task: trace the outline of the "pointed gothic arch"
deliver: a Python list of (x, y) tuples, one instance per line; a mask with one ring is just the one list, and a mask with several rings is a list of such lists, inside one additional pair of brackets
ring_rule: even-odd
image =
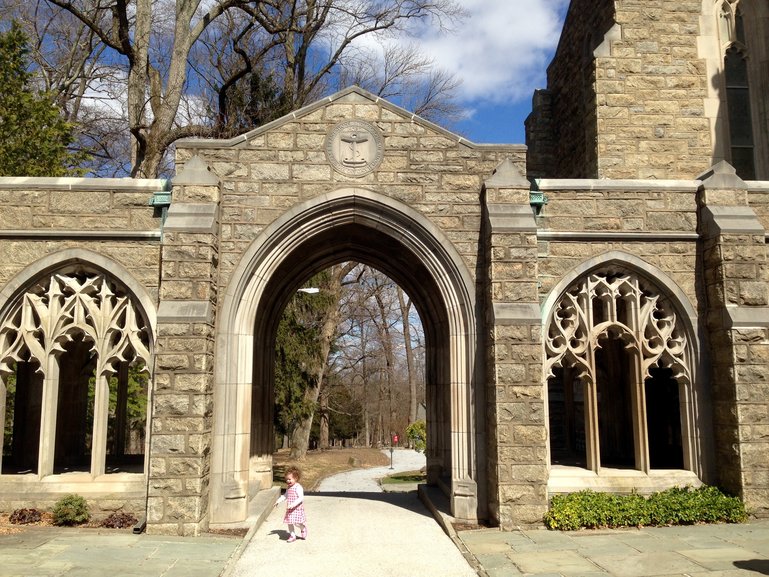
[[(108, 258), (88, 250), (68, 249), (45, 256), (19, 273), (0, 293), (0, 395), (2, 401), (0, 420), (5, 424), (13, 407), (13, 430), (9, 433), (4, 425), (4, 443), (12, 435), (9, 460), (19, 472), (33, 471), (36, 480), (63, 472), (79, 471), (87, 476), (79, 481), (94, 480), (112, 472), (140, 473), (140, 480), (146, 476), (155, 311), (149, 295), (125, 268)], [(134, 483), (121, 479), (124, 487), (130, 490), (144, 485), (144, 480)], [(128, 375), (131, 364), (144, 368), (132, 378)], [(129, 405), (140, 413), (130, 418)]]
[(769, 87), (769, 6), (764, 2), (756, 0), (703, 0), (703, 51), (711, 78), (710, 89), (716, 112), (712, 117), (714, 142), (714, 163), (724, 159), (735, 167), (739, 176), (745, 180), (763, 180), (769, 177), (769, 114), (761, 103)]
[(217, 355), (224, 360), (217, 365), (215, 392), (214, 442), (212, 460), (212, 519), (217, 522), (244, 518), (250, 483), (271, 482), (272, 426), (272, 360), (274, 336), (280, 313), (291, 295), (312, 274), (344, 260), (354, 260), (375, 266), (402, 286), (415, 303), (423, 323), (427, 345), (428, 445), (428, 478), (446, 488), (456, 517), (474, 520), (485, 513), (485, 485), (480, 453), (484, 450), (482, 419), (482, 388), (478, 383), (481, 370), (477, 365), (475, 284), (463, 261), (444, 234), (425, 217), (398, 201), (360, 188), (338, 190), (297, 205), (263, 231), (252, 244), (231, 275), (224, 297), (217, 335)]
[(660, 476), (658, 469), (689, 471), (701, 480), (707, 473), (708, 416), (701, 407), (707, 393), (699, 385), (698, 333), (694, 309), (677, 284), (658, 269), (631, 255), (615, 251), (585, 261), (552, 290), (545, 303), (543, 340), (545, 357), (544, 374), (548, 400), (550, 470), (564, 465), (587, 471), (599, 477), (605, 469), (622, 469), (646, 476)]

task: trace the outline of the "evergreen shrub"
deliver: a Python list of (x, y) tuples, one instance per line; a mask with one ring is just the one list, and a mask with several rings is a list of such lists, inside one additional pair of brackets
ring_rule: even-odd
[(55, 503), (53, 510), (53, 521), (55, 525), (79, 525), (87, 522), (90, 517), (88, 505), (85, 499), (81, 496), (70, 493)]
[(426, 448), (426, 424), (424, 420), (418, 420), (411, 424), (406, 429), (406, 435), (414, 449), (418, 452), (424, 452)]
[(689, 525), (699, 523), (740, 523), (748, 519), (744, 505), (738, 498), (729, 496), (712, 486), (704, 486), (694, 489), (688, 486), (674, 488), (651, 494), (648, 498), (637, 494), (621, 495), (588, 491), (552, 496), (549, 510), (544, 517), (546, 528), (554, 530), (575, 530), (585, 528), (608, 528), (673, 525)]

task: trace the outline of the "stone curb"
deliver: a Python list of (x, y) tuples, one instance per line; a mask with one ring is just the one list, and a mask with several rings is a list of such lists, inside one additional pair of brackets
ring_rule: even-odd
[(253, 500), (250, 506), (250, 515), (247, 522), (250, 526), (248, 531), (230, 557), (227, 561), (219, 577), (229, 577), (232, 573), (237, 562), (250, 542), (254, 537), (257, 531), (266, 519), (280, 494), (281, 490), (279, 486), (274, 486), (268, 489), (260, 491)]
[(448, 500), (439, 488), (423, 484), (418, 485), (418, 486), (418, 496), (423, 503), (428, 509), (441, 527), (473, 569), (475, 570), (479, 577), (489, 577), (487, 573), (479, 561), (460, 538), (453, 526), (454, 518), (442, 511), (450, 510)]

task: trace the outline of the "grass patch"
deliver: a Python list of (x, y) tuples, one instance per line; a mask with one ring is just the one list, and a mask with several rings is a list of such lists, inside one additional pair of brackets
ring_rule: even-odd
[(405, 484), (424, 483), (426, 480), (426, 474), (421, 471), (412, 471), (408, 472), (401, 472), (385, 477), (380, 480), (381, 484)]
[(291, 465), (297, 466), (302, 472), (301, 484), (307, 492), (315, 489), (321, 480), (335, 474), (360, 468), (368, 468), (384, 466), (389, 464), (389, 458), (380, 449), (372, 448), (335, 448), (328, 449), (308, 451), (304, 460), (296, 461), (289, 459), (289, 449), (279, 449), (273, 456), (273, 483), (285, 489), (284, 477), (286, 468)]

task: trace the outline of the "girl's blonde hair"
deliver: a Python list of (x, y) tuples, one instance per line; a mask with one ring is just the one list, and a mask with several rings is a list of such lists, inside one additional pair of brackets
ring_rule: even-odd
[(301, 471), (298, 467), (294, 466), (290, 466), (286, 469), (285, 474), (287, 475), (291, 474), (293, 478), (297, 481), (299, 481), (301, 477)]

